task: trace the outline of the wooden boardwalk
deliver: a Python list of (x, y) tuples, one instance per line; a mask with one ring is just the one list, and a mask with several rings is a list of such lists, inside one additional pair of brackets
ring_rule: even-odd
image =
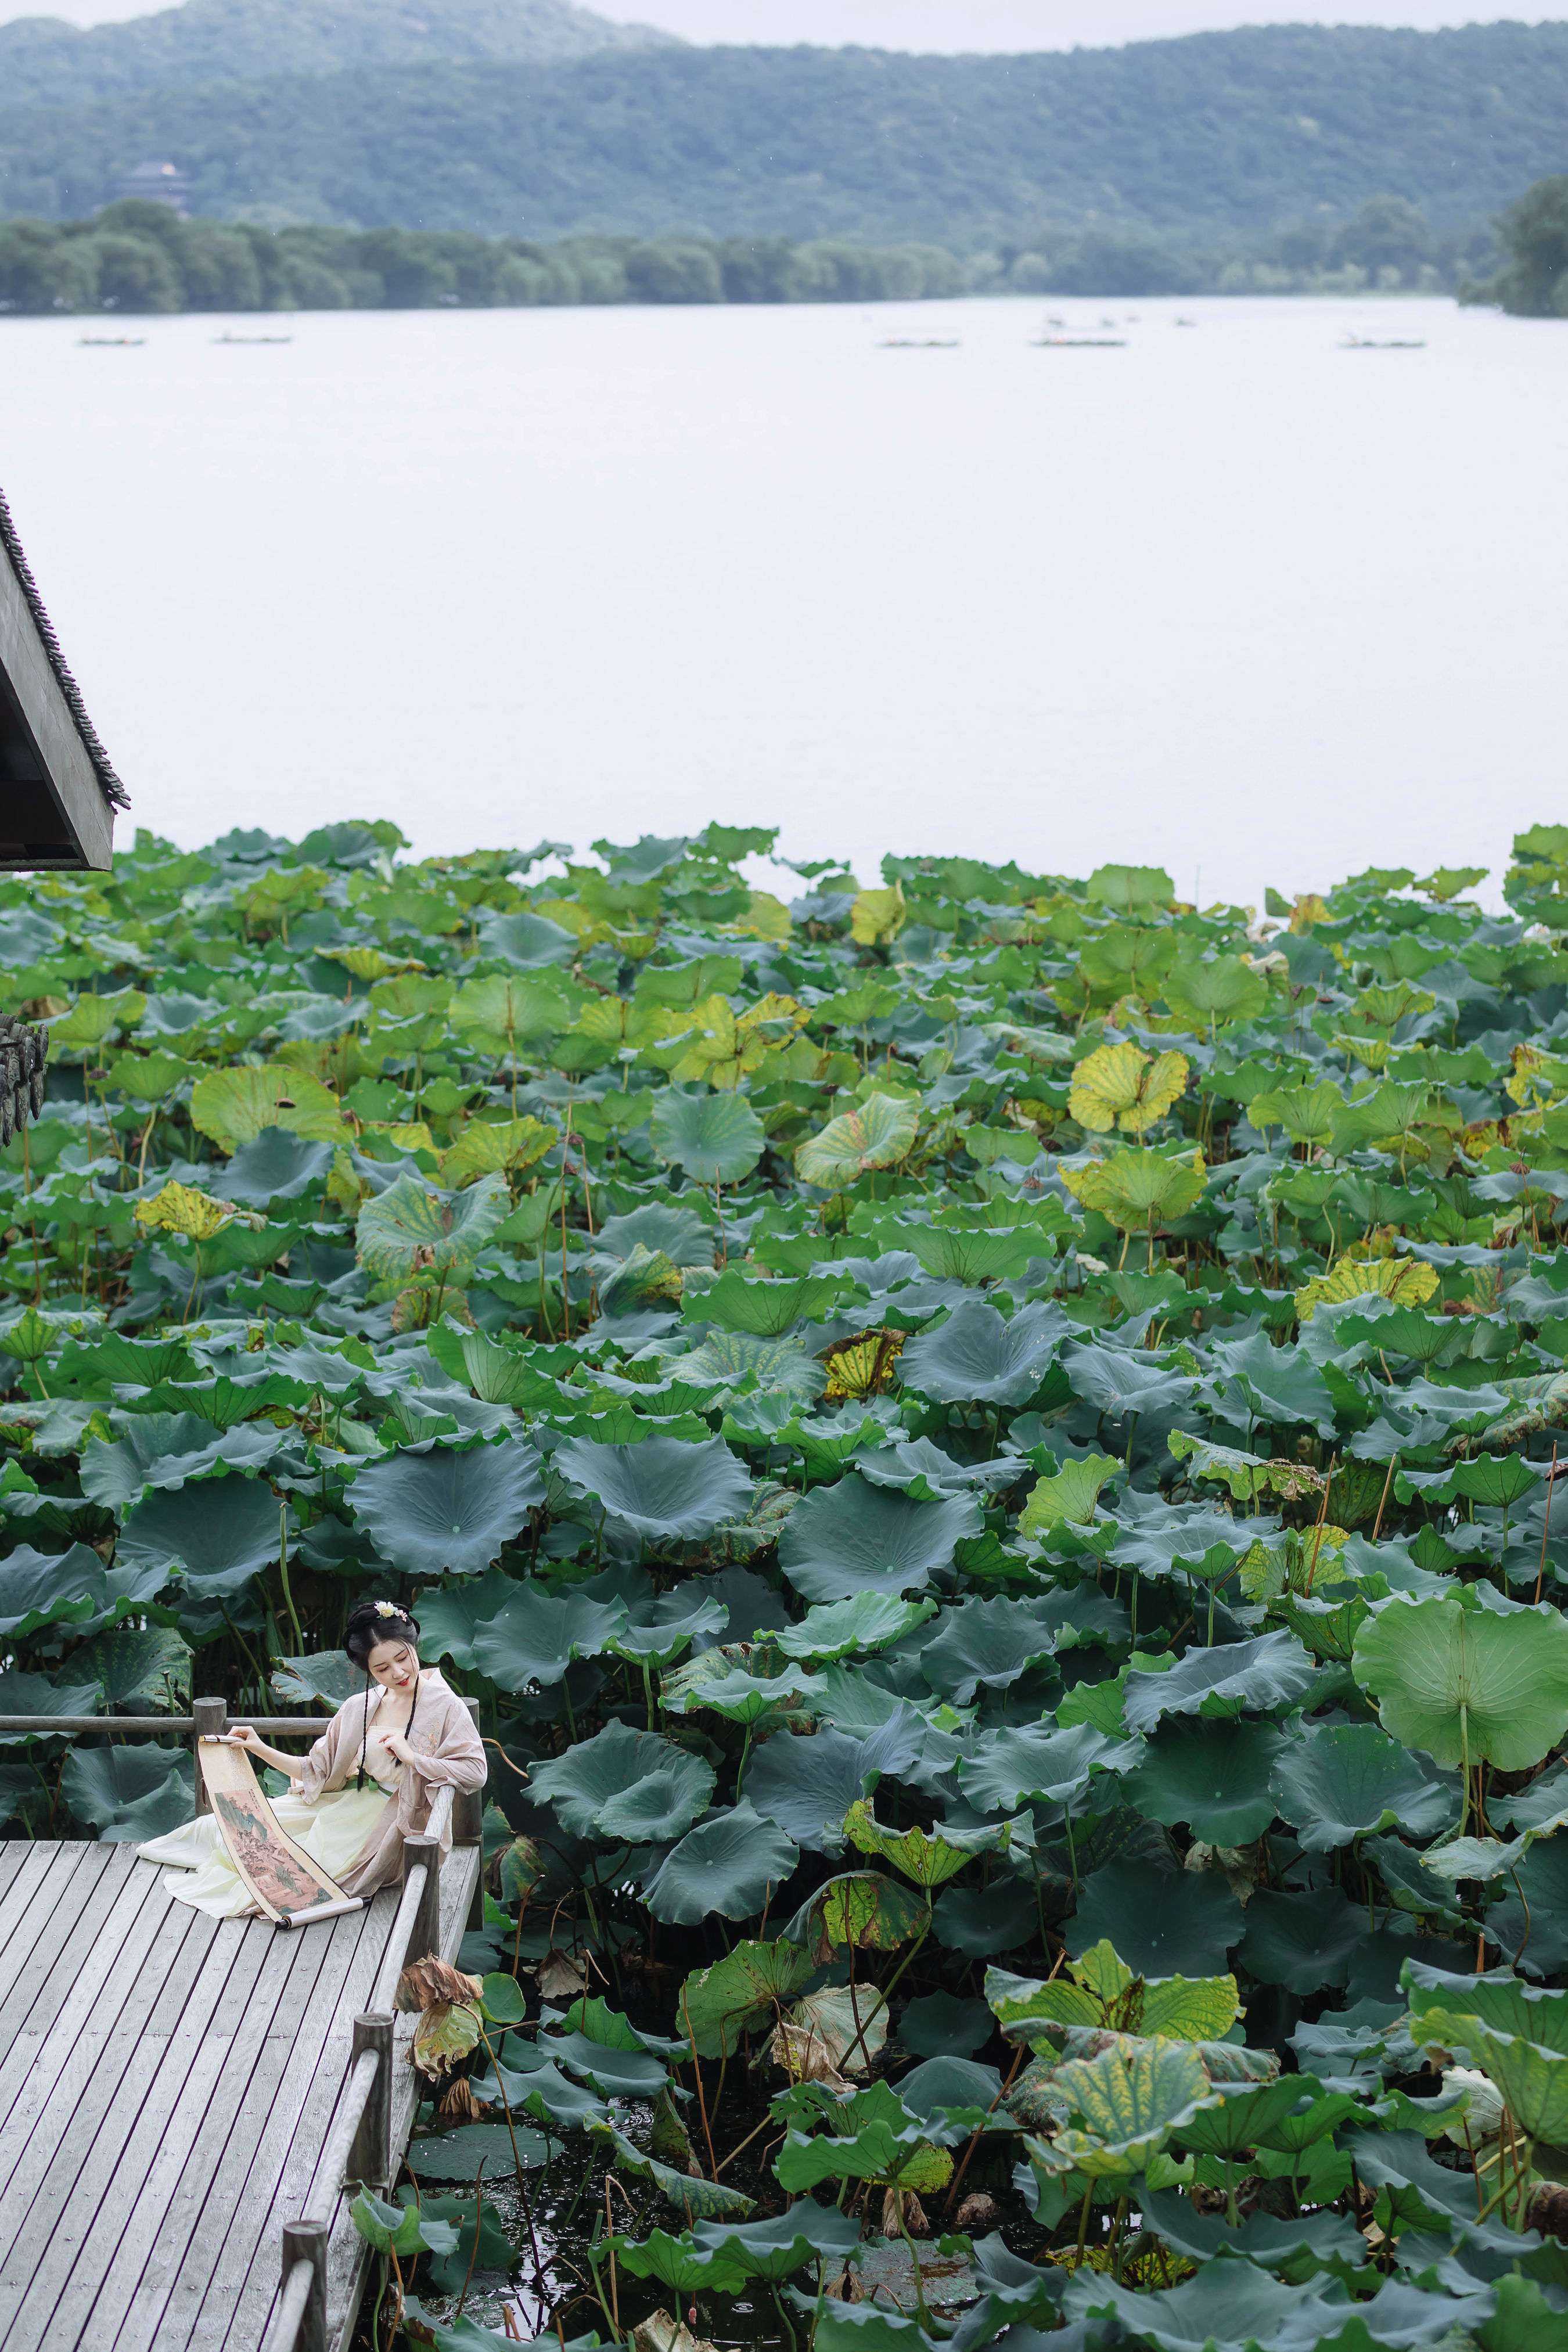
[[(261, 2352), (279, 2295), (282, 2224), (305, 2211), (330, 2219), (327, 2345), (342, 2352), (352, 2336), (365, 2253), (337, 2186), (317, 2179), (332, 2113), (349, 2069), (354, 2013), (369, 2009), (400, 1906), (395, 1885), (359, 1913), (290, 1933), (260, 1919), (216, 1921), (163, 1894), (161, 1870), (137, 1860), (129, 1843), (0, 1843), (0, 2352)], [(440, 1875), (440, 1951), (455, 1957), (480, 1869), (478, 1848), (454, 1845)], [(415, 2021), (402, 2018), (393, 2072), (393, 2147), (405, 2146), (417, 2099), (404, 2048)]]

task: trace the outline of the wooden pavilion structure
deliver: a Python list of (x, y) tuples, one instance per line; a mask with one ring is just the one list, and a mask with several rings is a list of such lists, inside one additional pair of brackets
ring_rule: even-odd
[(15, 530), (4, 495), (0, 495), (0, 870), (110, 869), (115, 811), (128, 805), (126, 794), (93, 728), (55, 635)]

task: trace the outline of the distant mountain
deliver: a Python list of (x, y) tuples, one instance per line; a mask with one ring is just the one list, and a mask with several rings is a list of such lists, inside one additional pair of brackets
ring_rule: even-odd
[(28, 17), (0, 26), (0, 109), (70, 106), (131, 93), (274, 77), (331, 75), (345, 69), (458, 59), (559, 62), (608, 50), (678, 45), (673, 37), (648, 28), (615, 24), (565, 0), (189, 0), (187, 5), (139, 18), (83, 30), (54, 18)]
[[(1506, 24), (1428, 34), (1354, 28), (1271, 27), (1099, 51), (1011, 58), (942, 58), (858, 51), (621, 47), (561, 64), (429, 62), (170, 89), (92, 104), (0, 113), (0, 212), (64, 219), (94, 211), (144, 158), (167, 158), (191, 175), (191, 210), (221, 217), (477, 230), (542, 237), (592, 229), (1001, 240), (1043, 220), (1255, 234), (1280, 222), (1343, 219), (1377, 194), (1404, 197), (1439, 225), (1475, 220), (1568, 163), (1568, 26)], [(189, 14), (258, 22), (234, 0), (193, 0)], [(521, 29), (534, 12), (514, 2), (503, 19)], [(342, 13), (338, 27), (394, 22)]]

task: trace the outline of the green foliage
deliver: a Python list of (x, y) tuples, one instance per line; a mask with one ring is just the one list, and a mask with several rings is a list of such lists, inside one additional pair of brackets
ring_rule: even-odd
[[(1379, 2318), (1350, 2284), (1375, 2199), (1382, 2319), (1417, 2344), (1540, 2315), (1420, 2242), (1457, 2220), (1556, 2293), (1538, 2234), (1522, 2226), (1568, 2125), (1568, 1535), (1548, 1478), (1568, 1294), (1556, 1076), (1538, 1034), (1556, 950), (1534, 936), (1568, 828), (1521, 829), (1511, 919), (1486, 918), (1440, 875), (1363, 875), (1292, 914), (1316, 1010), (1256, 972), (1246, 910), (1173, 905), (1154, 869), (1108, 866), (1092, 887), (969, 861), (890, 860), (879, 892), (830, 870), (802, 909), (753, 904), (742, 828), (598, 849), (600, 863), (529, 880), (560, 845), (400, 863), (395, 841), (369, 824), (230, 836), (195, 858), (142, 837), (109, 875), (0, 884), (16, 993), (94, 1003), (76, 1056), (118, 1027), (128, 1058), (172, 1036), (186, 1068), (159, 1100), (73, 1064), (37, 1129), (37, 1159), (0, 1158), (0, 1804), (14, 1835), (141, 1841), (189, 1817), (189, 1762), (171, 1743), (112, 1736), (115, 1709), (168, 1717), (200, 1676), (255, 1714), (341, 1703), (362, 1688), (341, 1645), (358, 1593), (413, 1608), (424, 1649), (474, 1699), (492, 1761), (477, 2124), (420, 2133), (416, 2178), (542, 2165), (563, 2135), (595, 2134), (647, 2210), (617, 2212), (622, 2290), (644, 2274), (679, 2293), (837, 2263), (844, 2221), (720, 2227), (748, 2206), (696, 2130), (695, 2052), (716, 2156), (736, 2095), (765, 2090), (791, 2189), (937, 2195), (978, 2127), (967, 2181), (1025, 2196), (1068, 2261), (973, 2250), (983, 2291), (1040, 2325), (1157, 2309), (1173, 2340), (1289, 2342)], [(1106, 1045), (1085, 981), (1145, 1008), (1134, 1066), (1097, 1061)], [(434, 2288), (494, 2226), (428, 2199)], [(802, 1173), (798, 1156), (842, 1120), (886, 1158)], [(1020, 1050), (1053, 992), (1079, 991), (1063, 1056)], [(1367, 1086), (1368, 1024), (1432, 1024)], [(1409, 2096), (1414, 2049), (1443, 2050), (1449, 2086)], [(1004, 2096), (993, 2031), (1030, 2045)], [(650, 2101), (646, 2152), (620, 2103)], [(88, 1714), (105, 1727), (66, 1740), (49, 1726)]]

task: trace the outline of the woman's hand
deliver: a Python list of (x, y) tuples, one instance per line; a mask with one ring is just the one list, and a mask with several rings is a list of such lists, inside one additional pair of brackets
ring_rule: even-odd
[(240, 1724), (232, 1726), (228, 1735), (230, 1741), (246, 1751), (253, 1760), (292, 1774), (300, 1759), (280, 1752), (264, 1742), (252, 1726)]
[(404, 1763), (412, 1764), (416, 1761), (416, 1752), (410, 1747), (405, 1733), (394, 1731), (383, 1735), (383, 1744), (391, 1754)]

